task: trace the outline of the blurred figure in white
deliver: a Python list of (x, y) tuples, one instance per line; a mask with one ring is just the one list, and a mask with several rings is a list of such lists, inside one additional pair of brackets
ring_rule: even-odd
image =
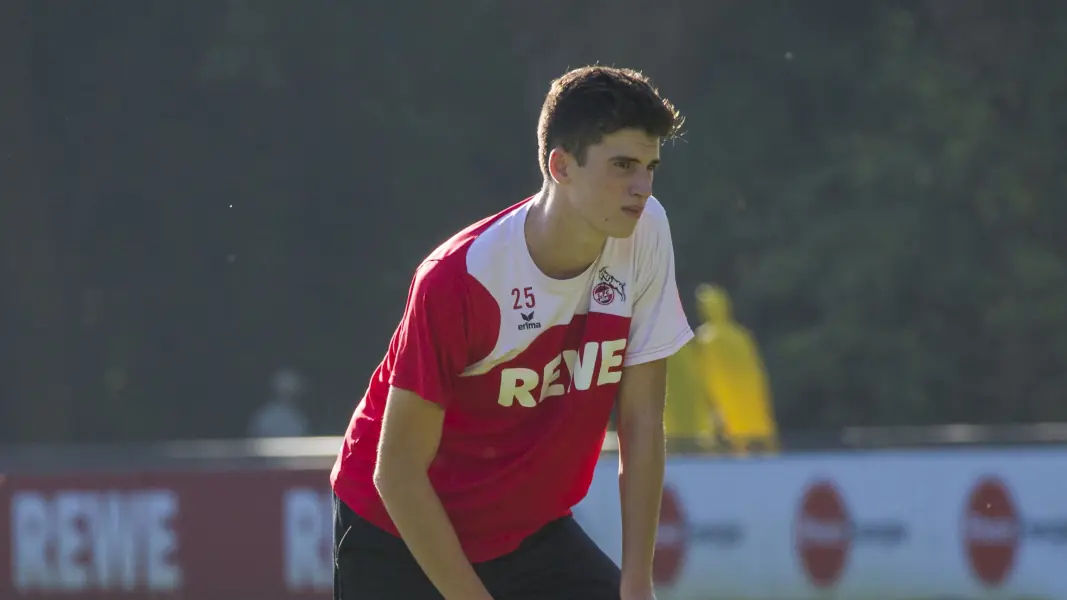
[(293, 437), (309, 435), (307, 420), (300, 407), (304, 386), (301, 376), (292, 368), (282, 368), (271, 377), (271, 390), (269, 399), (254, 415), (249, 425), (248, 436), (253, 437)]

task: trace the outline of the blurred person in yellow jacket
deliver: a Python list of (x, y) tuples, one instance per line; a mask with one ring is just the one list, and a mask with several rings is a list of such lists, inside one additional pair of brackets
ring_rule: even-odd
[(777, 449), (778, 437), (766, 371), (751, 333), (733, 320), (730, 298), (721, 287), (702, 284), (696, 290), (699, 311), (704, 322), (697, 330), (695, 340), (668, 361), (668, 396), (665, 420), (668, 436), (700, 439), (703, 446), (716, 446), (715, 440), (724, 441), (737, 452), (757, 448)]
[(681, 450), (690, 449), (715, 449), (720, 447), (722, 439), (717, 438), (720, 430), (714, 404), (709, 396), (705, 378), (702, 373), (703, 363), (700, 348), (695, 338), (667, 360), (667, 394), (664, 414), (665, 432), (673, 448)]

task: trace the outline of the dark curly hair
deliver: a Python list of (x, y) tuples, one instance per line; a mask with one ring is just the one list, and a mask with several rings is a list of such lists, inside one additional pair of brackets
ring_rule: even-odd
[(584, 164), (587, 148), (600, 142), (604, 136), (625, 129), (640, 129), (665, 141), (679, 135), (684, 119), (670, 101), (662, 96), (646, 76), (636, 70), (601, 66), (586, 66), (568, 72), (552, 82), (542, 108), (538, 124), (539, 164), (544, 177), (549, 178), (548, 157), (553, 148), (560, 147), (575, 156), (579, 164)]

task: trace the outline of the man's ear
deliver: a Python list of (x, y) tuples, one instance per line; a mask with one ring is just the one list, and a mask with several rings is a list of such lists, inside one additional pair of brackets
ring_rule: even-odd
[(548, 168), (551, 178), (558, 184), (566, 183), (569, 178), (569, 170), (573, 162), (573, 158), (567, 151), (560, 147), (556, 147), (550, 153), (548, 160)]

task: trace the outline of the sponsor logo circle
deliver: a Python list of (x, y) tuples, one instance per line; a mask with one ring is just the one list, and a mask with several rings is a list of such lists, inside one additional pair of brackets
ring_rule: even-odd
[(829, 481), (816, 481), (805, 490), (796, 516), (794, 534), (795, 548), (802, 567), (810, 583), (817, 588), (833, 587), (839, 581), (846, 567), (852, 540), (850, 519), (845, 503), (833, 483)]
[(658, 584), (669, 584), (675, 581), (680, 573), (685, 560), (687, 531), (686, 518), (682, 505), (673, 489), (665, 486), (663, 490), (660, 515), (653, 566), (653, 579)]
[(962, 541), (973, 575), (986, 586), (995, 587), (1004, 583), (1010, 576), (1015, 563), (1021, 538), (1021, 525), (1019, 515), (1009, 489), (998, 477), (986, 476), (979, 479), (971, 491), (967, 500), (962, 521)]

